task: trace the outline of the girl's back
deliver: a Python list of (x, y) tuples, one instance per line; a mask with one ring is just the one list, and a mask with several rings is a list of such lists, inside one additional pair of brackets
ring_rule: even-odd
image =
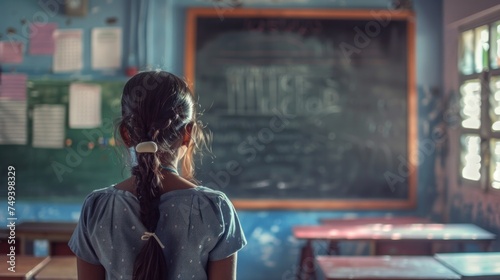
[[(243, 247), (245, 243), (240, 227), (235, 227), (239, 222), (234, 209), (223, 193), (203, 187), (198, 187), (171, 191), (161, 195), (159, 207), (160, 213), (156, 234), (165, 247), (163, 250), (168, 268), (167, 279), (207, 279), (206, 269), (208, 261), (214, 261), (224, 259)], [(75, 249), (75, 254), (87, 262), (95, 264), (102, 264), (106, 271), (107, 279), (132, 279), (132, 270), (136, 256), (144, 242), (141, 237), (146, 230), (140, 221), (138, 200), (132, 193), (112, 187), (95, 191), (87, 197), (81, 215), (81, 224), (70, 243), (70, 247)]]

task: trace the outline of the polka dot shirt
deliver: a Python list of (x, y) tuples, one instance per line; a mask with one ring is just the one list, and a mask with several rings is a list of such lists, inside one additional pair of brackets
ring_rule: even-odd
[[(192, 189), (176, 190), (163, 194), (160, 198), (160, 216), (155, 233), (165, 247), (163, 250), (168, 274), (167, 279), (207, 279), (205, 268), (208, 262), (226, 258), (244, 247), (247, 243), (236, 212), (228, 198), (221, 192), (200, 186)], [(102, 265), (106, 271), (106, 279), (131, 279), (133, 265), (136, 257), (145, 242), (141, 237), (147, 229), (142, 225), (139, 214), (140, 208), (137, 198), (129, 192), (117, 189), (113, 186), (107, 188), (94, 191), (84, 201), (79, 222), (69, 242), (69, 246), (76, 256), (90, 263)]]

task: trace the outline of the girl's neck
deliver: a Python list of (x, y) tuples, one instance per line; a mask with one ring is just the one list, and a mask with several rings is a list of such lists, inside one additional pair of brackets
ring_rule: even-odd
[[(161, 168), (164, 170), (162, 171), (166, 171), (176, 175), (179, 175), (179, 173), (176, 168), (172, 165), (161, 165)], [(165, 172), (161, 172), (163, 173)]]

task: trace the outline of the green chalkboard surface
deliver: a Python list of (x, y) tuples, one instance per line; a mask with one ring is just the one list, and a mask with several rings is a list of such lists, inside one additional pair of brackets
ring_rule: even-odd
[[(96, 128), (88, 129), (70, 129), (68, 125), (68, 106), (70, 81), (29, 81), (27, 93), (28, 107), (28, 121), (27, 125), (28, 139), (27, 145), (0, 145), (1, 164), (0, 181), (7, 182), (7, 166), (14, 166), (16, 170), (16, 199), (21, 200), (66, 201), (79, 201), (94, 189), (105, 187), (124, 179), (128, 174), (128, 170), (123, 167), (127, 162), (126, 158), (122, 159), (123, 151), (112, 144), (114, 140), (114, 129), (113, 124), (120, 113), (120, 99), (124, 83), (120, 81), (90, 82), (101, 86), (102, 105), (102, 125)], [(39, 148), (33, 147), (33, 107), (43, 104), (62, 104), (65, 108), (65, 136), (62, 148)], [(5, 190), (0, 196), (8, 195)]]
[(375, 21), (374, 11), (232, 10), (222, 14), (206, 9), (192, 9), (188, 14), (187, 46), (186, 63), (186, 76), (194, 83), (195, 93), (204, 111), (202, 119), (213, 133), (213, 157), (204, 159), (199, 172), (203, 184), (225, 191), (238, 207), (251, 208), (401, 208), (414, 206), (415, 172), (413, 164), (409, 160), (414, 150), (415, 115), (413, 86), (413, 24), (411, 12), (392, 11), (392, 21)]

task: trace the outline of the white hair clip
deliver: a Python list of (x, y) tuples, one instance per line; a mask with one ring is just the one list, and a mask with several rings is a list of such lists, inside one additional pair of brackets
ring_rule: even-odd
[(139, 153), (155, 153), (158, 151), (158, 147), (156, 143), (152, 141), (148, 141), (146, 142), (142, 142), (138, 144), (135, 148), (136, 152)]

